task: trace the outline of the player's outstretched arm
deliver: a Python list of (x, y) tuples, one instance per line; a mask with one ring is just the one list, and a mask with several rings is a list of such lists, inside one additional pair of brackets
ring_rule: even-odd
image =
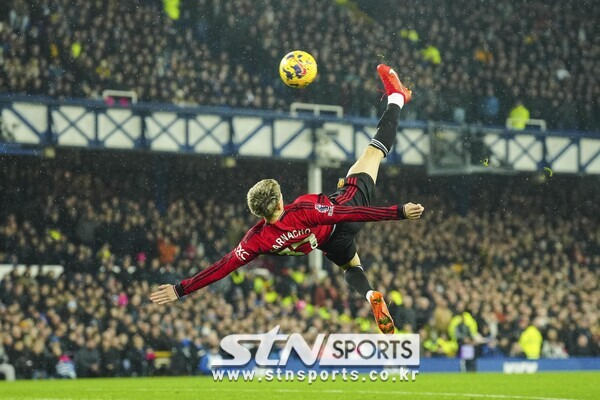
[(379, 207), (347, 206), (306, 203), (301, 205), (307, 220), (311, 225), (320, 225), (335, 224), (341, 222), (364, 222), (394, 220), (409, 219), (411, 220), (420, 218), (425, 208), (421, 204), (407, 203), (401, 206), (396, 205), (389, 207)]
[(167, 304), (211, 284), (225, 277), (238, 268), (248, 263), (258, 256), (258, 254), (246, 249), (240, 244), (237, 248), (229, 253), (216, 263), (201, 271), (194, 276), (183, 280), (179, 283), (175, 285), (170, 285), (166, 284), (159, 286), (158, 290), (154, 292), (150, 295), (150, 300), (157, 304)]

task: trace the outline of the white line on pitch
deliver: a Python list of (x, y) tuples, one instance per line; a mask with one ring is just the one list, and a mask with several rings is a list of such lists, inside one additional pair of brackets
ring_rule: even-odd
[[(544, 397), (540, 396), (527, 396), (515, 395), (493, 394), (467, 393), (437, 392), (405, 391), (396, 391), (356, 390), (352, 389), (351, 393), (372, 394), (391, 394), (389, 393), (427, 397), (433, 397), (437, 396), (446, 397), (458, 397), (475, 398), (498, 399), (533, 400), (578, 400), (573, 398)], [(141, 392), (172, 392), (176, 391), (183, 392), (222, 392), (226, 391), (231, 392), (262, 392), (265, 390), (259, 389), (251, 389), (247, 388), (243, 389), (225, 388), (179, 388), (175, 389), (171, 388), (159, 388), (155, 389), (145, 388), (130, 388), (122, 387), (124, 389)], [(312, 393), (312, 390), (292, 389), (272, 389), (273, 392), (288, 393)], [(325, 393), (348, 393), (348, 391), (337, 389), (319, 389), (318, 392)], [(104, 389), (90, 388), (86, 391), (104, 391)]]

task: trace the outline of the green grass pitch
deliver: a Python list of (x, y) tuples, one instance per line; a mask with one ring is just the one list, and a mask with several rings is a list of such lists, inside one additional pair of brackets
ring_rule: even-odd
[(209, 377), (107, 379), (82, 379), (71, 381), (34, 381), (0, 382), (0, 399), (77, 400), (94, 400), (117, 399), (131, 400), (174, 399), (180, 400), (221, 399), (251, 400), (256, 399), (313, 400), (390, 399), (493, 400), (600, 400), (600, 372), (578, 372), (574, 373), (541, 373), (529, 375), (510, 375), (486, 373), (472, 374), (420, 374), (415, 382), (373, 382), (369, 381), (345, 382), (338, 379), (334, 382), (315, 382), (310, 385), (306, 382), (215, 382)]

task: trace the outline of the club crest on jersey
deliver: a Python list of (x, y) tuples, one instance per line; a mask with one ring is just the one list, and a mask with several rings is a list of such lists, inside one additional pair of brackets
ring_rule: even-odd
[(344, 185), (345, 181), (344, 178), (340, 178), (338, 181), (337, 186), (338, 189), (341, 189)]
[(332, 216), (333, 214), (333, 207), (332, 205), (316, 204), (315, 203), (315, 208), (318, 212), (322, 213), (326, 213), (328, 216)]

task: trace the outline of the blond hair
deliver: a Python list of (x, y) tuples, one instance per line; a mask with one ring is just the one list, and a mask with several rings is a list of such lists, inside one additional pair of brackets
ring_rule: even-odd
[(276, 180), (272, 179), (263, 179), (255, 184), (247, 193), (247, 203), (250, 210), (253, 214), (261, 218), (268, 218), (272, 216), (278, 206), (281, 196), (280, 186)]

